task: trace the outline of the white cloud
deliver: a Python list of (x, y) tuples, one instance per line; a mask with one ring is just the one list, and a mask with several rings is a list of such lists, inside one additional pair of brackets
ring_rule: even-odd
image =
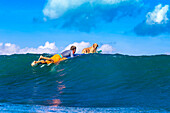
[(44, 17), (43, 20), (45, 23), (47, 20), (47, 18)]
[(152, 12), (148, 12), (146, 16), (147, 20), (146, 19), (146, 23), (151, 24), (163, 24), (167, 22), (168, 21), (167, 14), (167, 13), (169, 9), (169, 5), (164, 5), (166, 6), (162, 7), (162, 4), (158, 4), (160, 5), (155, 6), (155, 10)]
[(126, 1), (130, 1), (128, 0), (102, 0), (100, 1), (104, 4), (115, 4)]
[(0, 43), (0, 55), (4, 55), (19, 54), (33, 53), (36, 54), (49, 53), (53, 54), (51, 53), (55, 53), (59, 50), (58, 49), (55, 45), (55, 43), (52, 43), (46, 42), (44, 46), (40, 46), (37, 48), (24, 48), (22, 49), (18, 46), (14, 44), (8, 43), (2, 44), (4, 43)]
[(7, 54), (7, 55), (11, 54), (15, 54), (19, 51), (19, 47), (14, 44), (8, 43), (2, 44), (4, 43), (0, 43), (0, 55), (4, 55)]
[[(29, 47), (23, 48), (21, 49), (20, 47), (14, 44), (8, 43), (2, 44), (4, 43), (0, 43), (0, 55), (4, 55), (19, 54), (24, 54), (28, 53), (39, 54), (45, 53), (54, 54), (58, 52), (58, 48), (56, 47), (55, 43), (52, 43), (46, 42), (45, 45), (42, 46), (42, 45), (37, 48), (27, 48)], [(93, 45), (88, 42), (85, 42), (83, 41), (79, 43), (78, 42), (74, 42), (74, 43), (68, 45), (64, 50), (69, 50), (72, 45), (76, 46), (77, 47), (76, 52), (77, 53), (81, 53), (83, 49), (89, 47)], [(102, 53), (111, 53), (115, 50), (114, 49), (111, 45), (107, 44), (102, 45), (99, 49), (98, 47), (98, 50), (102, 50)]]
[(42, 49), (53, 49), (51, 50), (55, 49), (54, 50), (56, 49), (55, 43), (50, 43), (47, 41), (44, 46), (40, 46), (37, 48)]
[(72, 43), (74, 44), (70, 44), (63, 50), (69, 50), (71, 46), (74, 46), (72, 45), (76, 46), (76, 53), (81, 53), (83, 49), (91, 46), (89, 42), (85, 42), (83, 41), (79, 43), (77, 42)]
[[(85, 3), (89, 2), (91, 4), (102, 4), (100, 5), (106, 4), (110, 4), (110, 5), (119, 3), (127, 1), (132, 1), (130, 0), (48, 0), (47, 4), (46, 5), (43, 10), (44, 15), (52, 19), (58, 18), (64, 14), (64, 13), (70, 9), (72, 9), (76, 8)], [(140, 0), (132, 0), (137, 2)]]
[(102, 53), (110, 54), (113, 53), (114, 49), (115, 50), (112, 46), (108, 44), (105, 44), (101, 46), (98, 50), (102, 50)]
[(49, 17), (52, 18), (57, 18), (59, 17), (65, 12), (69, 9), (75, 7), (79, 6), (80, 5), (86, 1), (87, 0), (48, 0), (47, 4), (43, 10), (44, 15)]
[(166, 52), (163, 54), (170, 55), (170, 52)]

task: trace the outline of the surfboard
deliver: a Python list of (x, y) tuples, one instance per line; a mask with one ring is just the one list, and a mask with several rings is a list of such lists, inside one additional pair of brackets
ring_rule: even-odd
[(97, 53), (102, 53), (102, 50), (98, 50), (100, 51), (97, 51)]

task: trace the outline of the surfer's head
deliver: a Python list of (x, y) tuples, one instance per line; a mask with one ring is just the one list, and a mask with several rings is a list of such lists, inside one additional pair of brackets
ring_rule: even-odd
[(76, 50), (76, 46), (71, 46), (70, 49), (71, 51), (72, 49), (75, 54)]

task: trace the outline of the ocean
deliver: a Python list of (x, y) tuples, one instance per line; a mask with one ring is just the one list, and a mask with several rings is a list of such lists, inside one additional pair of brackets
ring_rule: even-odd
[[(31, 67), (31, 62), (38, 59), (40, 55), (36, 54), (16, 54), (12, 55), (0, 55), (0, 112), (47, 112), (51, 113), (56, 112), (119, 112), (123, 113), (130, 112), (170, 112), (170, 56), (168, 55), (137, 56), (132, 56), (117, 54), (92, 54), (80, 56), (63, 61), (56, 65)], [(49, 56), (51, 55), (44, 54), (44, 56)]]

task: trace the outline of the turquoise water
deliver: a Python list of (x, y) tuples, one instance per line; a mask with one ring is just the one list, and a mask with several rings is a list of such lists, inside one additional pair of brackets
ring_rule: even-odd
[(81, 56), (61, 62), (59, 65), (53, 65), (41, 67), (31, 67), (30, 65), (32, 61), (38, 59), (39, 55), (27, 54), (25, 55), (20, 55), (0, 56), (0, 110), (3, 111), (15, 112), (19, 111), (23, 112), (27, 111), (30, 112), (44, 112), (65, 112), (69, 111), (76, 112), (147, 112), (169, 112), (170, 110), (170, 62), (170, 56), (166, 55), (148, 56), (128, 56), (116, 54), (114, 55), (98, 54)]

